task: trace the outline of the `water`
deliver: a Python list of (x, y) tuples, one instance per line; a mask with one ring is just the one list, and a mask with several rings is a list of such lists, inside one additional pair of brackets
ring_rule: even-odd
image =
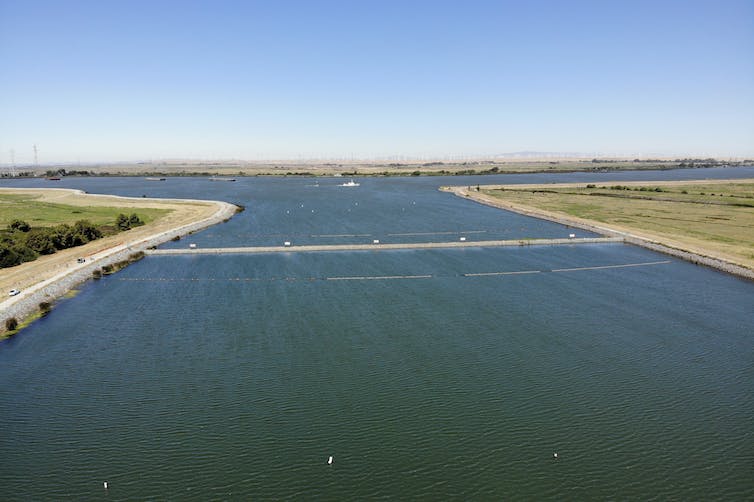
[[(176, 499), (463, 499), (750, 499), (754, 494), (752, 463), (754, 396), (754, 284), (633, 246), (601, 244), (541, 247), (258, 255), (150, 257), (112, 276), (89, 284), (18, 336), (0, 344), (0, 413), (5, 422), (0, 441), (0, 496), (3, 500)], [(373, 179), (350, 193), (305, 187), (311, 180), (253, 179), (230, 183), (210, 183), (211, 197), (242, 202), (249, 208), (229, 223), (206, 230), (216, 245), (259, 244), (289, 233), (314, 242), (318, 233), (364, 228), (370, 234), (480, 230), (538, 237), (571, 231), (558, 226), (514, 216), (439, 193), (423, 180)], [(171, 196), (200, 196), (200, 180), (142, 184)], [(134, 194), (137, 180), (84, 180), (99, 190)], [(324, 216), (313, 225), (302, 217), (286, 223), (284, 210), (302, 202)], [(368, 207), (350, 222), (339, 219), (337, 213), (357, 200)], [(394, 207), (413, 200), (418, 203), (405, 218)], [(198, 242), (210, 242), (202, 233), (191, 236)]]

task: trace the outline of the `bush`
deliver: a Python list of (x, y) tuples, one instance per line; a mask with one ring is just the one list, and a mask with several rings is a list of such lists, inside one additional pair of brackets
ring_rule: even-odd
[(121, 231), (129, 230), (130, 228), (143, 225), (144, 223), (136, 213), (132, 213), (129, 217), (122, 213), (116, 217), (116, 227)]
[(43, 302), (39, 303), (39, 308), (42, 313), (48, 313), (51, 309), (51, 304), (48, 302)]
[(18, 321), (14, 318), (10, 318), (5, 320), (5, 327), (7, 331), (12, 331), (16, 330), (18, 326)]
[(144, 225), (144, 223), (136, 213), (132, 213), (129, 217), (128, 221), (131, 228), (132, 227)]
[(121, 213), (116, 218), (116, 226), (120, 231), (124, 231), (130, 229), (129, 220), (127, 216), (125, 214)]
[(102, 278), (102, 271), (99, 269), (95, 269), (92, 274), (93, 278), (97, 280)]
[(25, 221), (18, 219), (14, 219), (8, 226), (9, 230), (14, 231), (28, 232), (32, 227)]
[(596, 188), (596, 185), (594, 184), (587, 184), (586, 187), (588, 189), (592, 189)]

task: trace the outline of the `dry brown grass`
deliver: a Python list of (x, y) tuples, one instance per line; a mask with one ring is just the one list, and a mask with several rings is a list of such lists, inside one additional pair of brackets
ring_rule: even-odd
[[(701, 180), (689, 182), (621, 182), (601, 183), (590, 189), (584, 184), (515, 185), (482, 187), (481, 196), (514, 207), (537, 210), (549, 214), (640, 236), (677, 248), (720, 259), (754, 269), (754, 180), (720, 181)], [(624, 189), (610, 189), (619, 185)]]

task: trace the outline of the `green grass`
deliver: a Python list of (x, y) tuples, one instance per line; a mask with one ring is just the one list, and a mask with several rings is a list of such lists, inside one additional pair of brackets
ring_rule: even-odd
[(22, 219), (34, 227), (47, 227), (65, 223), (71, 225), (80, 220), (87, 220), (96, 225), (113, 225), (118, 214), (123, 213), (129, 215), (135, 212), (146, 224), (170, 212), (166, 209), (98, 206), (75, 206), (39, 201), (33, 196), (17, 194), (1, 194), (0, 199), (0, 228), (6, 228), (11, 221), (17, 219)]
[(624, 229), (652, 235), (661, 242), (669, 240), (727, 256), (732, 260), (753, 268), (752, 252), (754, 243), (754, 182), (731, 182), (703, 184), (689, 183), (670, 185), (654, 185), (650, 183), (619, 190), (600, 185), (590, 188), (583, 185), (564, 187), (540, 186), (536, 188), (522, 188), (508, 187), (503, 190), (483, 190), (487, 194), (509, 202), (606, 224), (614, 224)]

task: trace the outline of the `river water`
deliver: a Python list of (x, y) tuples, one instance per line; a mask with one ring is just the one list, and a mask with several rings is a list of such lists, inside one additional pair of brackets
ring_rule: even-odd
[[(620, 244), (207, 256), (151, 256), (114, 275), (85, 284), (75, 298), (60, 301), (52, 313), (0, 345), (0, 415), (4, 421), (0, 444), (0, 500), (220, 500), (287, 499), (362, 500), (376, 498), (445, 500), (514, 499), (751, 499), (754, 495), (752, 468), (754, 437), (754, 283), (636, 247)], [(629, 173), (428, 178), (362, 178), (360, 188), (336, 187), (343, 179), (240, 178), (234, 184), (191, 178), (152, 182), (134, 178), (66, 179), (58, 184), (100, 193), (218, 199), (244, 204), (247, 209), (232, 220), (168, 245), (224, 246), (294, 243), (401, 242), (469, 239), (562, 237), (575, 230), (479, 205), (436, 190), (437, 185), (513, 182), (754, 177), (754, 170), (747, 168)], [(49, 181), (2, 182), (4, 186), (50, 186)]]

